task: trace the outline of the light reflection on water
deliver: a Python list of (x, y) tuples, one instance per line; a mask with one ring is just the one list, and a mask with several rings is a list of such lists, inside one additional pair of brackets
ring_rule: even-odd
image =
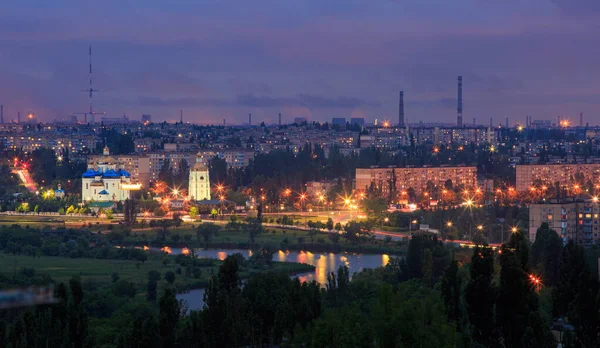
[[(390, 256), (385, 254), (359, 254), (343, 252), (341, 253), (314, 253), (307, 251), (298, 251), (280, 250), (274, 254), (273, 259), (280, 262), (295, 262), (309, 264), (315, 266), (315, 271), (305, 274), (300, 277), (301, 280), (316, 280), (324, 286), (327, 280), (327, 275), (332, 272), (336, 272), (339, 267), (344, 265), (348, 267), (350, 276), (351, 275), (364, 269), (373, 268), (384, 266), (389, 262)], [(210, 258), (223, 260), (229, 255), (236, 253), (242, 254), (245, 258), (249, 258), (252, 254), (252, 250), (238, 249), (196, 249), (195, 254), (200, 258)], [(182, 253), (182, 248), (169, 248), (172, 255), (177, 255)]]
[[(298, 262), (313, 265), (316, 271), (296, 275), (301, 282), (315, 280), (323, 286), (327, 283), (327, 276), (332, 272), (336, 272), (339, 267), (343, 265), (348, 267), (350, 276), (362, 270), (384, 266), (389, 262), (390, 256), (385, 254), (358, 254), (342, 252), (343, 253), (316, 253), (301, 251), (280, 250), (273, 255), (273, 260), (281, 262)], [(237, 249), (196, 249), (195, 252), (198, 258), (209, 258), (223, 260), (229, 255), (237, 253), (242, 254), (245, 258), (249, 258), (252, 254), (251, 250)], [(203, 299), (204, 289), (198, 289), (182, 294), (178, 294), (176, 298), (187, 300), (189, 309), (194, 310), (201, 309), (203, 305)], [(170, 248), (172, 255), (176, 255), (181, 254), (182, 248)]]

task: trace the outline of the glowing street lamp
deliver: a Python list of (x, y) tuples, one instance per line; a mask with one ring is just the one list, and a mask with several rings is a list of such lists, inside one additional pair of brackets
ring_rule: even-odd
[(450, 228), (454, 225), (453, 224), (452, 221), (448, 221), (446, 224), (447, 227)]
[(514, 226), (511, 228), (512, 233), (517, 233), (518, 232), (518, 228)]
[(481, 231), (484, 229), (484, 226), (482, 225), (478, 225), (477, 228), (480, 232)]

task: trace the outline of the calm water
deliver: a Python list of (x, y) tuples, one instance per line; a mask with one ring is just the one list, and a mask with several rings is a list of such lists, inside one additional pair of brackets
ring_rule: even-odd
[[(315, 271), (296, 275), (302, 281), (310, 281), (315, 280), (323, 286), (327, 281), (327, 275), (332, 272), (336, 272), (339, 267), (343, 265), (347, 266), (351, 275), (364, 269), (374, 268), (385, 266), (388, 262), (390, 257), (385, 254), (372, 254), (336, 253), (316, 253), (300, 251), (283, 251), (279, 250), (273, 257), (274, 261), (287, 262), (295, 262), (309, 264), (315, 266)], [(240, 253), (246, 258), (251, 257), (252, 250), (234, 249), (196, 249), (195, 251), (199, 258), (210, 258), (223, 260), (229, 255), (236, 253)], [(178, 294), (176, 298), (186, 300), (190, 310), (202, 309), (203, 301), (204, 289), (197, 289), (186, 293)], [(182, 253), (182, 248), (171, 248), (171, 252), (176, 255)]]

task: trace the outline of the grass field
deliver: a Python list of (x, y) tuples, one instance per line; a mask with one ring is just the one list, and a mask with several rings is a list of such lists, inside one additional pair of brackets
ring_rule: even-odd
[[(165, 266), (163, 262), (165, 256), (155, 253), (149, 260), (142, 264), (136, 261), (126, 260), (99, 260), (101, 259), (52, 257), (47, 256), (35, 257), (18, 255), (0, 254), (0, 273), (8, 277), (24, 268), (34, 268), (37, 274), (46, 274), (51, 276), (57, 283), (69, 281), (72, 277), (77, 276), (84, 282), (89, 281), (106, 284), (111, 282), (112, 274), (117, 272), (120, 278), (135, 283), (139, 291), (143, 291), (147, 280), (148, 271), (156, 270), (163, 275), (169, 271), (175, 272), (177, 266), (174, 261), (174, 257), (166, 257), (169, 261)], [(221, 261), (213, 260), (212, 264), (206, 264), (201, 267), (201, 275), (198, 279), (191, 277), (187, 278), (182, 275), (176, 275), (175, 285), (177, 289), (186, 289), (204, 287), (212, 276), (217, 274)], [(287, 263), (273, 262), (268, 270), (284, 272), (290, 274), (312, 271), (312, 266), (294, 263)], [(244, 279), (252, 273), (265, 271), (242, 267), (239, 276)]]

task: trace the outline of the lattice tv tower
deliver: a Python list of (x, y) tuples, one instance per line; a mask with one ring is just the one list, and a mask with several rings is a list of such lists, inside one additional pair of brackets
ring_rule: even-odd
[(87, 125), (87, 116), (90, 115), (91, 117), (91, 122), (95, 124), (95, 115), (100, 114), (105, 115), (105, 112), (97, 112), (93, 111), (93, 96), (94, 92), (99, 92), (99, 90), (93, 88), (92, 71), (92, 49), (90, 44), (89, 47), (89, 89), (82, 89), (81, 91), (89, 94), (89, 112), (83, 113), (75, 113), (80, 115), (83, 114), (84, 116), (84, 121)]

